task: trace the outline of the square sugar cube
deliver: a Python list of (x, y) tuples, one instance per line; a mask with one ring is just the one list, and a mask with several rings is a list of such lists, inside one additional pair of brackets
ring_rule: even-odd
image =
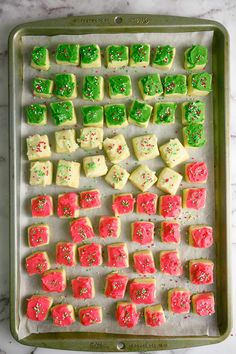
[(69, 126), (74, 125), (77, 123), (73, 102), (71, 101), (65, 101), (61, 102), (54, 102), (50, 103), (50, 105), (51, 115), (54, 121), (57, 126)]
[(103, 106), (93, 105), (95, 106), (82, 106), (81, 109), (83, 124), (86, 127), (97, 127), (102, 128), (103, 126)]
[(114, 76), (110, 76), (108, 79), (109, 91), (109, 95), (111, 99), (115, 99), (131, 97), (132, 95), (132, 88), (131, 79), (129, 75), (118, 75)]
[(158, 176), (157, 182), (156, 186), (161, 190), (166, 193), (170, 194), (175, 195), (179, 187), (182, 180), (182, 175), (181, 175), (175, 171), (167, 167), (166, 167), (162, 169)]
[(132, 138), (132, 143), (134, 151), (136, 158), (140, 161), (153, 159), (159, 156), (159, 152), (157, 143), (157, 139), (156, 135), (152, 134), (146, 134), (148, 135), (139, 136)]
[(56, 50), (55, 59), (57, 64), (64, 65), (78, 65), (79, 63), (79, 44), (73, 43), (59, 43), (57, 46)]
[(91, 68), (97, 68), (101, 67), (101, 55), (99, 46), (95, 44), (90, 44), (88, 45), (81, 45), (80, 48), (80, 62), (81, 68), (86, 68), (84, 69)]
[(133, 171), (132, 172), (129, 178), (129, 179), (133, 184), (134, 185), (143, 192), (147, 191), (149, 189), (154, 185), (157, 180), (157, 178), (154, 171), (150, 170), (148, 166), (144, 165), (141, 165), (138, 167)]
[(52, 176), (53, 166), (51, 161), (34, 161), (36, 162), (31, 162), (30, 167), (30, 177), (29, 184), (33, 186), (42, 186), (51, 185), (52, 183)]
[(32, 67), (38, 70), (48, 71), (50, 67), (49, 52), (47, 48), (43, 46), (35, 46), (32, 51), (31, 56), (31, 67)]
[(47, 135), (41, 135), (38, 134), (30, 136), (26, 139), (27, 147), (27, 155), (29, 160), (33, 160), (44, 159), (51, 157), (51, 149), (49, 144), (49, 140)]
[(73, 99), (77, 97), (77, 86), (76, 77), (74, 74), (70, 73), (59, 73), (55, 75), (54, 84), (54, 89), (53, 91), (54, 95), (60, 99), (64, 100)]
[(124, 188), (129, 178), (130, 174), (122, 167), (118, 165), (113, 165), (108, 172), (105, 178), (105, 181), (113, 187), (114, 189), (121, 190)]
[(146, 67), (148, 64), (149, 66), (150, 58), (150, 45), (145, 43), (138, 43), (136, 44), (132, 44), (130, 47), (130, 66), (135, 67)]
[(103, 176), (107, 174), (108, 169), (106, 164), (104, 155), (97, 155), (95, 156), (88, 156), (84, 158), (83, 159), (83, 167), (85, 175), (89, 178), (93, 178)]
[(78, 145), (76, 142), (76, 138), (75, 129), (68, 129), (66, 130), (57, 131), (55, 132), (56, 152), (59, 153), (67, 153), (69, 154), (76, 151), (78, 149)]
[(83, 80), (83, 82), (82, 95), (83, 99), (93, 101), (102, 101), (104, 97), (104, 80), (102, 76), (85, 76)]
[(106, 55), (107, 67), (113, 69), (119, 68), (125, 66), (127, 66), (129, 61), (129, 49), (127, 46), (123, 45), (109, 45), (106, 49)]
[(56, 185), (74, 188), (78, 188), (79, 187), (80, 175), (80, 163), (72, 161), (63, 160), (59, 160), (57, 166), (56, 181)]

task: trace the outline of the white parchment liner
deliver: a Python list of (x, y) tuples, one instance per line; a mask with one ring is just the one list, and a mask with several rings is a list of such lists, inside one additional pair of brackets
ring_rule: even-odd
[[(52, 325), (52, 319), (42, 323), (32, 322), (25, 317), (26, 299), (35, 293), (44, 294), (41, 289), (40, 276), (29, 277), (24, 268), (24, 258), (31, 253), (26, 241), (26, 232), (27, 226), (35, 222), (47, 222), (51, 230), (51, 240), (49, 245), (40, 249), (47, 251), (53, 268), (55, 268), (55, 246), (58, 241), (71, 241), (69, 230), (69, 220), (61, 220), (56, 215), (46, 219), (36, 220), (30, 216), (30, 197), (43, 193), (53, 195), (56, 206), (56, 195), (73, 189), (58, 187), (54, 184), (45, 188), (34, 187), (29, 185), (29, 163), (26, 157), (25, 137), (36, 133), (43, 134), (48, 134), (52, 148), (52, 160), (56, 161), (62, 158), (79, 161), (88, 154), (80, 149), (70, 155), (65, 156), (55, 153), (54, 131), (61, 130), (49, 118), (47, 126), (34, 128), (26, 124), (22, 113), (18, 123), (22, 125), (22, 157), (21, 190), (21, 222), (20, 247), (21, 261), (20, 296), (21, 300), (20, 315), (19, 337), (23, 338), (31, 333), (70, 331), (80, 331), (171, 336), (208, 335), (219, 335), (215, 314), (210, 317), (200, 317), (192, 313), (185, 315), (171, 315), (167, 309), (167, 290), (174, 287), (187, 287), (192, 293), (215, 290), (215, 286), (196, 286), (189, 282), (186, 266), (184, 277), (174, 277), (163, 275), (159, 270), (155, 276), (157, 283), (157, 303), (162, 303), (167, 320), (165, 324), (158, 328), (145, 327), (143, 319), (134, 329), (123, 329), (118, 326), (114, 317), (116, 301), (106, 298), (103, 293), (106, 274), (113, 270), (105, 265), (90, 269), (85, 269), (78, 265), (72, 268), (66, 267), (68, 283), (67, 289), (62, 295), (58, 294), (53, 295), (55, 303), (62, 302), (72, 303), (76, 308), (81, 306), (95, 304), (101, 305), (103, 309), (103, 324), (84, 327), (77, 321), (70, 328), (58, 328)], [(69, 66), (60, 66), (54, 63), (54, 54), (56, 45), (61, 42), (77, 42), (81, 44), (96, 43), (103, 49), (110, 44), (128, 44), (139, 42), (150, 43), (152, 47), (162, 44), (170, 44), (177, 48), (175, 61), (170, 73), (186, 73), (183, 67), (183, 54), (185, 49), (193, 44), (203, 44), (209, 48), (209, 62), (205, 70), (211, 73), (211, 54), (212, 32), (165, 34), (161, 33), (127, 34), (95, 34), (91, 35), (23, 37), (24, 68), (23, 73), (23, 83), (22, 106), (36, 102), (44, 102), (45, 100), (32, 97), (32, 79), (36, 76), (49, 77), (53, 78), (56, 72), (72, 72), (76, 74), (79, 82), (79, 97), (73, 101), (78, 113), (78, 123), (75, 127), (78, 136), (82, 125), (78, 107), (87, 104), (93, 104), (81, 99), (81, 85), (83, 76), (91, 74), (103, 75), (105, 79), (105, 96), (102, 104), (111, 103), (107, 90), (107, 77), (116, 74), (128, 74), (132, 76), (133, 98), (141, 98), (137, 85), (137, 80), (140, 76), (150, 73), (158, 72), (162, 75), (166, 74), (151, 67), (137, 69), (128, 67), (121, 69), (113, 70), (105, 68), (104, 61), (101, 68), (83, 70), (77, 67)], [(188, 245), (186, 234), (187, 229), (190, 224), (207, 224), (214, 226), (215, 205), (214, 200), (214, 171), (212, 99), (210, 95), (203, 99), (206, 103), (206, 123), (207, 145), (200, 149), (190, 149), (190, 161), (198, 160), (207, 162), (210, 175), (207, 185), (208, 192), (206, 208), (197, 212), (184, 210), (180, 218), (182, 239), (178, 247), (161, 243), (158, 235), (155, 236), (155, 245), (151, 249), (157, 262), (161, 250), (178, 248), (183, 264), (187, 264), (187, 260), (204, 257), (214, 260), (215, 255), (214, 246), (209, 249), (195, 249)], [(178, 137), (182, 142), (182, 125), (179, 105), (177, 109), (176, 123), (172, 125), (155, 125), (151, 123), (146, 129), (130, 125), (126, 128), (114, 130), (104, 127), (104, 137), (111, 136), (119, 132), (125, 135), (131, 152), (131, 157), (120, 164), (131, 172), (139, 163), (135, 160), (131, 142), (132, 137), (149, 133), (156, 133), (159, 145), (163, 144), (171, 138)], [(80, 190), (86, 190), (92, 188), (99, 188), (103, 197), (103, 208), (85, 212), (81, 210), (80, 216), (86, 215), (90, 217), (96, 233), (100, 215), (112, 215), (111, 206), (111, 195), (116, 192), (105, 182), (103, 177), (95, 179), (87, 179), (82, 170), (81, 177)], [(88, 275), (93, 276), (95, 281), (96, 295), (95, 299), (87, 301), (81, 301), (73, 298), (69, 280), (79, 275)], [(130, 257), (135, 250), (147, 248), (131, 242), (130, 231), (130, 222), (137, 220), (152, 220), (158, 226), (162, 219), (159, 215), (152, 216), (135, 214), (122, 216), (122, 232), (119, 240), (127, 243)], [(49, 72), (40, 72), (30, 67), (30, 53), (34, 45), (47, 45), (51, 55), (51, 67)], [(160, 157), (144, 163), (157, 172), (165, 165)], [(128, 274), (130, 280), (138, 276), (130, 265), (129, 269), (119, 270), (123, 274)], [(133, 192), (135, 196), (139, 192), (129, 181), (122, 192)], [(103, 240), (97, 237), (93, 241), (104, 245), (118, 241), (114, 239)], [(154, 186), (149, 190), (159, 195), (163, 194)], [(191, 98), (168, 99), (180, 103)], [(152, 104), (166, 99), (160, 97), (149, 102)], [(179, 192), (190, 185), (183, 181)], [(183, 164), (175, 169), (183, 174)], [(117, 100), (126, 103), (129, 108), (131, 100)], [(127, 290), (124, 300), (129, 300), (129, 294)], [(53, 172), (55, 177), (56, 164)], [(57, 100), (53, 98), (46, 102)], [(94, 151), (90, 154), (95, 154), (99, 151)], [(144, 309), (142, 304), (138, 309)]]

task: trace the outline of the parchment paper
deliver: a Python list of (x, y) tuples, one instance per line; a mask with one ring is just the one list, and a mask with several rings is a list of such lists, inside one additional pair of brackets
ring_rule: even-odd
[[(22, 126), (22, 144), (21, 213), (20, 218), (21, 222), (20, 247), (21, 261), (20, 298), (21, 303), (20, 310), (19, 338), (23, 338), (31, 333), (70, 331), (80, 331), (171, 336), (206, 335), (218, 335), (216, 314), (210, 317), (201, 317), (192, 313), (185, 315), (171, 315), (167, 309), (167, 290), (174, 287), (186, 287), (193, 293), (204, 291), (214, 291), (216, 286), (199, 286), (191, 284), (188, 279), (188, 273), (186, 267), (184, 276), (174, 277), (162, 274), (159, 270), (155, 276), (157, 283), (157, 294), (156, 303), (162, 303), (167, 320), (165, 324), (157, 328), (146, 327), (143, 320), (133, 329), (119, 328), (114, 316), (117, 301), (104, 297), (105, 275), (115, 269), (107, 267), (104, 262), (102, 266), (86, 270), (78, 265), (72, 268), (65, 266), (68, 282), (67, 290), (61, 295), (53, 294), (55, 303), (64, 302), (71, 303), (77, 308), (81, 306), (96, 304), (101, 305), (103, 309), (103, 324), (84, 327), (78, 321), (68, 328), (58, 328), (53, 325), (51, 319), (41, 323), (32, 322), (25, 317), (26, 299), (35, 293), (44, 294), (41, 289), (40, 276), (29, 277), (25, 270), (23, 259), (32, 252), (27, 245), (27, 226), (35, 222), (43, 221), (49, 224), (51, 232), (50, 245), (40, 248), (48, 252), (52, 264), (52, 268), (56, 268), (55, 259), (55, 246), (58, 241), (71, 241), (69, 230), (69, 220), (61, 220), (56, 215), (46, 219), (36, 220), (30, 216), (30, 198), (41, 193), (46, 193), (52, 195), (56, 206), (56, 197), (59, 193), (73, 190), (69, 188), (61, 188), (55, 185), (40, 188), (29, 185), (29, 160), (27, 162), (25, 137), (34, 134), (48, 134), (52, 148), (52, 161), (64, 158), (81, 162), (83, 157), (89, 154), (79, 149), (71, 155), (56, 154), (54, 146), (54, 131), (62, 129), (55, 126), (49, 118), (47, 126), (34, 128), (26, 124), (22, 113), (19, 122)], [(107, 76), (115, 74), (130, 74), (132, 78), (133, 92), (133, 98), (141, 98), (137, 85), (137, 80), (140, 76), (150, 73), (158, 72), (162, 75), (166, 74), (150, 67), (137, 69), (128, 67), (121, 69), (113, 70), (105, 68), (103, 61), (102, 68), (82, 70), (81, 68), (70, 66), (60, 66), (54, 63), (54, 54), (57, 43), (61, 42), (96, 43), (104, 49), (108, 44), (130, 44), (136, 42), (143, 42), (150, 43), (152, 47), (162, 44), (170, 44), (177, 48), (175, 61), (170, 73), (186, 73), (183, 68), (183, 54), (185, 49), (193, 44), (200, 44), (207, 45), (209, 49), (209, 61), (206, 71), (211, 72), (211, 54), (212, 32), (201, 32), (197, 33), (161, 34), (156, 33), (126, 34), (102, 34), (67, 36), (48, 36), (24, 37), (22, 42), (24, 58), (22, 106), (36, 102), (44, 102), (45, 100), (32, 97), (31, 80), (36, 76), (49, 77), (53, 78), (55, 73), (63, 71), (76, 73), (79, 81), (79, 97), (74, 102), (77, 112), (80, 105), (91, 104), (80, 98), (82, 79), (84, 75), (95, 74), (103, 75), (105, 79), (105, 97), (101, 105), (111, 102), (107, 93)], [(196, 249), (188, 245), (186, 233), (189, 224), (207, 224), (214, 227), (214, 173), (212, 101), (211, 95), (203, 99), (206, 103), (206, 120), (205, 125), (207, 137), (207, 145), (200, 149), (189, 149), (190, 157), (189, 161), (206, 161), (210, 173), (209, 178), (206, 208), (197, 212), (184, 209), (180, 218), (182, 239), (180, 245), (162, 244), (157, 231), (154, 245), (151, 249), (157, 262), (161, 250), (178, 248), (182, 262), (186, 265), (188, 260), (202, 257), (214, 260), (215, 256), (214, 246), (209, 249)], [(146, 129), (130, 125), (126, 128), (114, 130), (104, 127), (104, 137), (112, 136), (118, 133), (124, 134), (127, 139), (131, 154), (130, 158), (120, 164), (130, 172), (140, 164), (135, 160), (131, 142), (132, 137), (149, 133), (155, 133), (158, 138), (158, 144), (161, 145), (171, 138), (177, 137), (183, 142), (180, 108), (178, 105), (175, 125), (155, 125), (150, 123)], [(80, 190), (87, 190), (91, 188), (100, 188), (103, 204), (101, 209), (86, 211), (81, 210), (80, 215), (86, 215), (90, 217), (96, 233), (100, 215), (112, 215), (111, 204), (111, 194), (120, 192), (114, 190), (105, 182), (103, 177), (92, 179), (86, 178), (82, 170), (81, 177)], [(131, 259), (134, 251), (147, 248), (131, 242), (130, 229), (130, 222), (137, 220), (152, 220), (158, 227), (162, 218), (157, 215), (153, 216), (134, 214), (121, 216), (122, 230), (120, 239), (108, 239), (104, 241), (98, 237), (92, 240), (103, 245), (121, 241), (126, 241)], [(89, 275), (95, 278), (96, 297), (92, 300), (81, 301), (73, 298), (71, 289), (70, 280), (80, 275)], [(30, 53), (34, 45), (47, 45), (51, 55), (51, 71), (41, 73), (30, 67)], [(165, 165), (160, 157), (143, 163), (157, 172)], [(132, 262), (130, 268), (118, 270), (123, 274), (128, 274), (130, 280), (140, 276), (132, 270)], [(139, 191), (129, 181), (122, 192), (133, 192), (135, 196)], [(183, 181), (177, 194), (182, 194), (181, 190), (191, 185)], [(163, 194), (154, 186), (149, 190), (159, 195)], [(78, 134), (81, 127), (81, 119), (78, 112), (79, 119), (76, 128)], [(191, 99), (187, 97), (173, 100), (179, 103)], [(153, 104), (166, 99), (161, 97), (149, 102)], [(126, 103), (129, 108), (130, 99), (116, 101)], [(183, 174), (183, 164), (175, 169)], [(129, 293), (127, 289), (124, 301), (129, 301)], [(140, 305), (137, 309), (142, 310), (145, 305)], [(56, 164), (54, 164), (54, 177), (56, 170)], [(94, 151), (90, 155), (102, 152)], [(53, 98), (46, 102), (58, 100)]]

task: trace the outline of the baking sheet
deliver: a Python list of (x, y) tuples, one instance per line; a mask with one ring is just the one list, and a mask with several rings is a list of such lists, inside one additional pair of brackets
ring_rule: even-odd
[[(56, 215), (46, 219), (33, 219), (30, 215), (30, 197), (43, 193), (52, 195), (56, 206), (56, 197), (59, 193), (75, 190), (68, 188), (63, 188), (53, 185), (42, 188), (30, 186), (28, 182), (30, 162), (27, 160), (25, 138), (36, 133), (48, 135), (53, 152), (51, 160), (55, 162), (60, 159), (64, 158), (81, 162), (88, 153), (79, 149), (70, 155), (56, 154), (55, 149), (54, 132), (63, 128), (56, 127), (49, 118), (47, 126), (34, 128), (25, 123), (22, 110), (22, 115), (19, 119), (22, 135), (21, 207), (21, 221), (20, 248), (21, 260), (20, 299), (21, 303), (20, 312), (19, 339), (23, 338), (33, 333), (76, 331), (136, 334), (164, 336), (219, 335), (217, 324), (216, 314), (207, 318), (202, 318), (192, 313), (180, 315), (170, 314), (167, 309), (167, 290), (174, 287), (186, 287), (193, 293), (204, 291), (215, 291), (215, 285), (199, 286), (189, 283), (186, 265), (183, 277), (172, 277), (158, 272), (154, 275), (157, 282), (157, 294), (156, 303), (162, 303), (167, 320), (165, 324), (158, 328), (146, 327), (142, 318), (136, 327), (132, 329), (121, 328), (117, 325), (114, 315), (117, 301), (104, 297), (105, 275), (116, 268), (106, 267), (105, 261), (102, 266), (91, 269), (85, 269), (77, 265), (73, 268), (65, 267), (68, 281), (67, 290), (61, 295), (53, 295), (55, 303), (65, 302), (73, 304), (76, 308), (87, 305), (102, 305), (103, 311), (103, 324), (88, 327), (83, 327), (78, 321), (68, 328), (58, 328), (52, 325), (51, 319), (42, 323), (32, 322), (25, 317), (26, 305), (26, 299), (35, 293), (44, 294), (41, 290), (40, 276), (29, 277), (24, 268), (24, 258), (31, 253), (31, 249), (27, 246), (27, 226), (35, 222), (43, 221), (49, 224), (51, 232), (50, 244), (39, 249), (47, 251), (53, 268), (56, 268), (55, 259), (55, 246), (58, 241), (71, 241), (69, 230), (69, 220), (59, 219)], [(185, 49), (195, 43), (206, 45), (209, 49), (209, 62), (205, 70), (211, 73), (211, 56), (212, 32), (193, 32), (174, 34), (151, 33), (107, 34), (94, 34), (71, 36), (32, 36), (23, 37), (22, 45), (24, 58), (22, 106), (37, 102), (42, 102), (46, 100), (33, 97), (31, 87), (32, 80), (35, 76), (52, 77), (58, 72), (72, 72), (76, 74), (79, 82), (79, 97), (74, 100), (79, 123), (75, 126), (77, 134), (82, 126), (78, 106), (92, 104), (80, 98), (82, 80), (84, 75), (103, 75), (105, 80), (105, 96), (101, 104), (106, 104), (111, 102), (107, 94), (107, 77), (116, 74), (131, 74), (133, 89), (133, 98), (141, 99), (136, 80), (141, 76), (150, 73), (159, 72), (162, 77), (165, 73), (151, 67), (143, 68), (134, 68), (128, 67), (114, 70), (105, 68), (104, 61), (101, 68), (83, 70), (77, 67), (69, 66), (60, 66), (55, 63), (52, 54), (50, 71), (40, 73), (30, 67), (30, 53), (34, 45), (47, 45), (51, 55), (59, 42), (77, 42), (81, 44), (96, 43), (101, 46), (103, 54), (105, 46), (112, 44), (150, 43), (152, 48), (160, 44), (170, 44), (177, 48), (176, 56), (173, 67), (168, 73), (186, 73), (183, 67), (183, 54)], [(203, 258), (215, 259), (215, 253), (214, 246), (209, 249), (195, 249), (188, 245), (186, 232), (190, 224), (208, 224), (214, 227), (215, 204), (214, 199), (214, 172), (213, 123), (212, 96), (203, 98), (206, 103), (206, 119), (205, 126), (207, 138), (207, 145), (201, 149), (190, 149), (190, 161), (201, 160), (206, 161), (209, 169), (209, 181), (206, 185), (208, 192), (206, 208), (197, 212), (184, 209), (182, 215), (178, 219), (181, 223), (181, 243), (177, 247), (160, 242), (158, 227), (162, 219), (159, 215), (152, 216), (137, 214), (125, 215), (121, 217), (121, 223), (122, 231), (119, 239), (110, 239), (104, 240), (96, 237), (92, 240), (103, 245), (122, 241), (127, 243), (131, 261), (133, 251), (148, 248), (131, 242), (130, 231), (131, 222), (137, 220), (149, 220), (154, 222), (157, 227), (154, 246), (150, 247), (157, 262), (161, 250), (178, 249), (183, 264), (187, 265), (188, 259)], [(178, 137), (182, 142), (182, 130), (180, 106), (177, 107), (176, 123), (172, 125), (160, 126), (149, 123), (148, 128), (141, 128), (131, 125), (122, 129), (107, 129), (104, 125), (104, 137), (109, 137), (122, 132), (126, 138), (131, 154), (130, 158), (120, 164), (130, 172), (140, 164), (134, 157), (131, 141), (132, 137), (149, 133), (155, 133), (158, 138), (158, 144), (161, 145), (171, 138)], [(102, 208), (89, 211), (80, 210), (80, 216), (90, 216), (96, 235), (99, 217), (103, 215), (112, 215), (111, 206), (111, 194), (120, 192), (112, 189), (105, 181), (103, 177), (92, 179), (86, 178), (82, 170), (79, 191), (97, 187), (101, 191), (103, 203)], [(73, 298), (70, 284), (70, 280), (80, 275), (89, 275), (94, 277), (95, 283), (96, 295), (95, 299), (82, 301)], [(153, 160), (142, 162), (157, 172), (165, 165), (160, 157)], [(129, 280), (140, 276), (133, 271), (132, 265), (127, 269), (120, 269), (120, 273), (129, 275)], [(140, 192), (129, 181), (121, 192), (131, 192), (135, 195)], [(191, 185), (183, 181), (178, 193)], [(167, 101), (163, 96), (149, 101), (153, 104), (162, 100)], [(164, 194), (154, 186), (149, 190), (159, 195)], [(117, 100), (117, 103), (126, 103), (130, 107), (131, 99)], [(180, 103), (191, 98), (167, 99)], [(183, 164), (175, 168), (178, 172), (183, 173)], [(96, 150), (88, 154), (93, 155), (103, 152)], [(127, 290), (124, 301), (129, 301), (129, 294)], [(55, 97), (46, 102), (58, 101)], [(138, 310), (144, 309), (144, 305), (139, 305)], [(56, 163), (54, 163), (54, 176), (56, 171)], [(107, 166), (111, 165), (107, 160)]]

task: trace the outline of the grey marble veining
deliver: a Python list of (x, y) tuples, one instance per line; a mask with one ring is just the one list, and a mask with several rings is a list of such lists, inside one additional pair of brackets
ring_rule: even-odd
[[(8, 100), (7, 93), (7, 45), (8, 35), (11, 29), (18, 24), (41, 19), (75, 15), (109, 13), (137, 13), (164, 14), (184, 16), (200, 17), (219, 21), (226, 26), (230, 34), (231, 42), (230, 58), (231, 62), (231, 92), (230, 96), (231, 116), (231, 150), (232, 214), (232, 253), (236, 254), (236, 165), (234, 160), (236, 153), (236, 87), (235, 83), (236, 75), (236, 52), (236, 28), (235, 24), (236, 18), (236, 0), (204, 0), (200, 1), (178, 0), (167, 0), (163, 1), (151, 0), (62, 0), (0, 0), (0, 80), (0, 204), (0, 318), (0, 354), (28, 354), (32, 353), (39, 354), (57, 354), (59, 350), (50, 350), (38, 348), (32, 348), (20, 345), (12, 338), (9, 329), (8, 305), (9, 301), (8, 289), (9, 283), (8, 275), (9, 259), (8, 253), (9, 249), (8, 242), (8, 220), (9, 216), (8, 203), (8, 183), (9, 179), (8, 166), (9, 162), (8, 153), (8, 109), (7, 104)], [(234, 354), (236, 350), (236, 332), (234, 328), (231, 336), (224, 342), (217, 345), (200, 348), (182, 349), (164, 352), (179, 354), (216, 354), (224, 352), (228, 354)], [(236, 268), (236, 257), (232, 257), (233, 261), (232, 269)], [(236, 300), (235, 282), (236, 278), (234, 275), (234, 300)], [(72, 352), (61, 351), (62, 354)]]

